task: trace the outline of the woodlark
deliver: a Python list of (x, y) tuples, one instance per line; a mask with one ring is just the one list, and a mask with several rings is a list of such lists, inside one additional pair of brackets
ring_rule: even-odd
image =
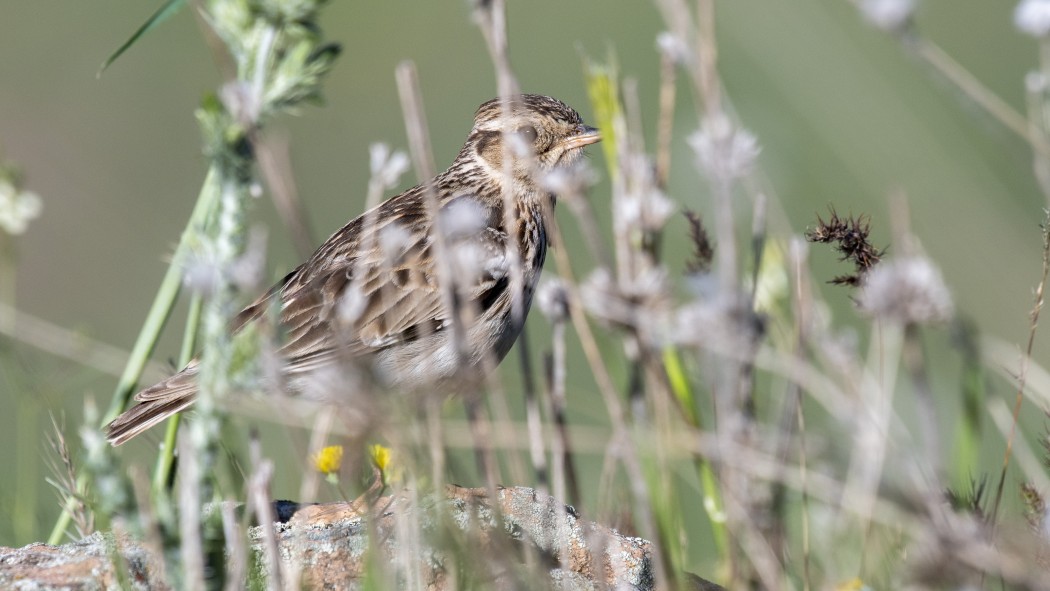
[[(544, 187), (543, 176), (580, 158), (584, 146), (601, 140), (597, 129), (584, 125), (577, 111), (549, 96), (525, 94), (481, 104), (476, 113), (472, 130), (453, 164), (429, 183), (411, 188), (347, 223), (320, 246), (311, 257), (243, 311), (232, 321), (232, 331), (267, 318), (280, 319), (280, 390), (292, 395), (310, 396), (311, 373), (338, 363), (359, 363), (370, 367), (379, 382), (393, 389), (442, 388), (501, 361), (521, 331), (548, 247), (547, 224), (556, 197)], [(136, 394), (137, 404), (107, 426), (109, 442), (118, 446), (194, 402), (199, 366), (195, 360), (177, 374)]]

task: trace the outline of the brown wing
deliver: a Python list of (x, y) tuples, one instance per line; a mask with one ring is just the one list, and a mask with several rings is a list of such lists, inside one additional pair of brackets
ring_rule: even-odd
[[(280, 351), (288, 373), (306, 372), (338, 358), (365, 356), (447, 327), (452, 321), (443, 299), (433, 258), (431, 224), (424, 214), (422, 189), (417, 188), (388, 201), (346, 225), (315, 252), (314, 256), (234, 319), (235, 330), (278, 306), (284, 341)], [(481, 258), (502, 261), (505, 235), (491, 226), (503, 216), (500, 211), (483, 210), (477, 201), (467, 197), (446, 199), (443, 213), (460, 201), (471, 200), (480, 219), (468, 226), (467, 235), (446, 236), (450, 248), (465, 240), (481, 250)], [(470, 278), (460, 291), (468, 301), (477, 302), (483, 309), (494, 303), (507, 287), (505, 270), (497, 265)]]
[[(364, 356), (445, 328), (451, 323), (438, 283), (432, 255), (432, 238), (422, 204), (422, 191), (418, 187), (392, 199), (347, 224), (324, 243), (313, 256), (238, 315), (231, 324), (234, 332), (278, 309), (283, 339), (282, 354), (285, 374), (304, 373), (341, 358)], [(196, 360), (179, 373), (135, 395), (140, 404), (123, 414), (108, 426), (108, 439), (117, 446), (175, 413), (191, 405), (196, 395)], [(498, 270), (482, 274), (460, 293), (484, 307), (500, 299), (507, 287), (506, 275)], [(504, 235), (490, 227), (473, 237), (491, 257), (502, 252)], [(491, 212), (494, 220), (501, 213)]]
[(419, 192), (413, 191), (386, 202), (378, 209), (357, 218), (334, 235), (305, 263), (238, 316), (234, 322), (235, 329), (266, 314), (272, 307), (279, 307), (283, 342), (280, 352), (290, 373), (307, 371), (340, 357), (367, 355), (408, 339), (422, 326), (441, 326), (446, 319), (430, 253), (429, 225), (423, 216), (405, 213), (422, 211)]
[(180, 372), (136, 394), (135, 400), (141, 402), (120, 415), (106, 427), (107, 438), (112, 445), (120, 445), (176, 413), (186, 409), (193, 403), (197, 390), (197, 363), (193, 362)]

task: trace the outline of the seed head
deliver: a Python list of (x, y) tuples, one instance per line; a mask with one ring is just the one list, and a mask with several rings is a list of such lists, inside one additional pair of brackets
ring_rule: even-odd
[(873, 316), (905, 324), (912, 323), (935, 323), (950, 320), (954, 310), (951, 294), (942, 277), (940, 271), (928, 258), (918, 256), (883, 262), (868, 274), (858, 298), (860, 308)]
[(1022, 0), (1015, 9), (1014, 16), (1014, 24), (1020, 31), (1032, 36), (1042, 38), (1050, 34), (1050, 0)]
[(729, 181), (745, 176), (752, 168), (760, 152), (760, 148), (754, 135), (736, 125), (725, 116), (719, 115), (705, 118), (700, 129), (689, 137), (688, 142), (697, 154), (698, 162), (702, 170), (711, 177), (722, 178)]

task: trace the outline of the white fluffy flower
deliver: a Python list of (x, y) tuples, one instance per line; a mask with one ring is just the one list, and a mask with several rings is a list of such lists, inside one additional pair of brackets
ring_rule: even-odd
[(1020, 31), (1036, 37), (1044, 37), (1050, 34), (1050, 0), (1022, 0), (1015, 9), (1014, 20), (1015, 25)]
[(448, 259), (451, 264), (451, 271), (456, 282), (464, 286), (471, 286), (487, 277), (498, 279), (506, 276), (509, 271), (507, 256), (502, 252), (496, 252), (484, 245), (471, 241), (459, 241), (448, 246)]
[(511, 150), (512, 154), (519, 158), (527, 158), (535, 155), (535, 150), (531, 142), (524, 137), (519, 133), (509, 133), (504, 136)]
[(1024, 80), (1026, 91), (1031, 94), (1036, 95), (1046, 92), (1049, 87), (1047, 78), (1044, 74), (1038, 71), (1030, 71), (1026, 75)]
[(351, 281), (349, 285), (345, 288), (337, 303), (336, 312), (338, 318), (344, 325), (351, 326), (360, 319), (367, 307), (369, 302), (368, 298), (361, 289), (357, 282)]
[(619, 212), (624, 224), (647, 232), (661, 229), (675, 210), (675, 204), (661, 191), (656, 186), (651, 163), (645, 156), (633, 155), (625, 160), (625, 174), (628, 178), (628, 191), (619, 204)]
[(249, 83), (244, 81), (232, 81), (223, 85), (219, 93), (219, 97), (227, 111), (232, 115), (235, 120), (245, 125), (250, 125), (259, 119), (262, 108), (262, 97), (257, 94)]
[(654, 188), (644, 193), (635, 193), (627, 195), (621, 203), (621, 213), (626, 224), (631, 227), (636, 227), (646, 231), (655, 231), (663, 227), (667, 220), (675, 212), (675, 204), (659, 190)]
[(927, 323), (947, 321), (952, 316), (954, 309), (952, 298), (939, 270), (930, 260), (924, 257), (912, 257), (882, 262), (870, 271), (858, 296), (860, 308), (873, 316), (902, 323)]
[(710, 176), (733, 180), (746, 174), (754, 164), (760, 151), (756, 138), (749, 132), (736, 126), (727, 118), (723, 116), (707, 117), (702, 123), (700, 129), (689, 137), (688, 142), (697, 154), (699, 165)]
[(205, 295), (212, 295), (223, 276), (222, 271), (213, 252), (208, 249), (203, 249), (191, 255), (186, 262), (183, 272), (183, 284), (193, 292)]
[(42, 202), (39, 196), (34, 193), (26, 191), (20, 191), (8, 181), (0, 179), (0, 228), (12, 235), (22, 234), (26, 230), (29, 221), (38, 217), (42, 210)]
[(656, 45), (660, 52), (668, 57), (674, 62), (678, 64), (687, 64), (690, 60), (691, 52), (686, 42), (679, 37), (668, 31), (664, 31), (657, 36)]
[(538, 286), (535, 297), (537, 307), (552, 322), (564, 321), (568, 316), (569, 297), (565, 284), (560, 278), (555, 277), (551, 278), (545, 277)]
[(377, 143), (370, 146), (370, 168), (373, 181), (378, 183), (385, 189), (391, 189), (397, 185), (401, 177), (409, 168), (409, 158), (404, 152), (399, 150), (391, 153), (389, 146), (383, 143)]
[(541, 187), (561, 197), (570, 197), (583, 194), (586, 189), (598, 181), (597, 175), (586, 161), (581, 160), (570, 166), (560, 166), (544, 174), (540, 174), (539, 180)]
[(906, 25), (913, 15), (915, 8), (915, 0), (863, 0), (860, 6), (860, 11), (869, 23), (885, 31), (898, 31)]
[(446, 237), (452, 239), (459, 239), (476, 235), (481, 232), (487, 227), (491, 212), (479, 201), (472, 197), (459, 197), (450, 202), (439, 211), (439, 224)]
[(408, 229), (396, 222), (379, 229), (379, 247), (384, 259), (387, 264), (392, 264), (400, 259), (412, 245), (412, 236)]

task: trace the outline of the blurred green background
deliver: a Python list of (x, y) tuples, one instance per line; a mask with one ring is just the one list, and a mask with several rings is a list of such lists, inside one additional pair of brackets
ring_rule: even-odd
[[(912, 229), (943, 270), (960, 312), (974, 319), (984, 333), (1021, 343), (1027, 338), (1032, 292), (1040, 271), (1040, 223), (1046, 202), (1035, 185), (1029, 148), (886, 35), (865, 24), (846, 0), (732, 0), (717, 3), (720, 69), (735, 110), (762, 145), (760, 164), (787, 218), (773, 220), (778, 232), (801, 233), (831, 203), (841, 212), (870, 213), (875, 244), (890, 244), (889, 193), (899, 189), (909, 197)], [(96, 79), (99, 64), (155, 10), (157, 3), (104, 1), (52, 2), (7, 0), (0, 11), (0, 155), (21, 165), (29, 187), (44, 199), (44, 213), (18, 241), (17, 303), (21, 310), (127, 350), (131, 347), (202, 182), (205, 166), (193, 110), (222, 81), (189, 10), (162, 25)], [(325, 104), (275, 126), (289, 136), (296, 180), (318, 242), (364, 208), (369, 144), (380, 140), (405, 149), (405, 135), (393, 71), (406, 58), (417, 63), (437, 163), (444, 167), (460, 148), (477, 105), (495, 94), (495, 78), (484, 44), (464, 0), (427, 1), (333, 2), (321, 15), (325, 34), (345, 48), (325, 86)], [(555, 95), (591, 117), (581, 73), (581, 52), (600, 59), (615, 51), (623, 77), (636, 78), (649, 137), (655, 125), (659, 57), (654, 40), (665, 28), (655, 7), (640, 0), (508, 0), (511, 60), (524, 91)], [(86, 396), (107, 405), (114, 378), (40, 354), (24, 345), (0, 342), (21, 369), (1, 379), (0, 450), (0, 544), (19, 545), (45, 537), (58, 508), (44, 481), (48, 412), (65, 413), (67, 431), (78, 425)], [(978, 0), (930, 0), (919, 5), (918, 28), (1018, 111), (1024, 108), (1023, 75), (1036, 64), (1036, 45), (1012, 27), (1013, 3)], [(670, 197), (696, 210), (711, 211), (684, 140), (698, 125), (685, 84), (681, 84)], [(267, 198), (258, 201), (253, 215), (270, 231), (269, 259), (275, 278), (300, 261)], [(581, 364), (569, 375), (572, 416), (600, 422), (605, 413)], [(950, 359), (933, 383), (951, 413), (958, 392)], [(844, 271), (828, 250), (813, 248), (815, 276), (825, 280)], [(841, 321), (857, 326), (845, 290), (824, 288)], [(163, 363), (177, 355), (180, 330), (177, 317), (154, 357)], [(607, 217), (608, 185), (602, 182), (592, 193), (592, 204)], [(948, 344), (947, 331), (930, 336), (935, 359)], [(277, 496), (295, 496), (296, 469)], [(545, 337), (544, 320), (535, 314), (537, 350)], [(575, 240), (575, 225), (563, 210), (566, 233)], [(591, 161), (602, 175), (600, 152), (594, 149)], [(147, 458), (151, 444), (129, 452)], [(1043, 415), (1025, 406), (1035, 425)], [(1037, 346), (1037, 359), (1045, 359), (1046, 346)]]

